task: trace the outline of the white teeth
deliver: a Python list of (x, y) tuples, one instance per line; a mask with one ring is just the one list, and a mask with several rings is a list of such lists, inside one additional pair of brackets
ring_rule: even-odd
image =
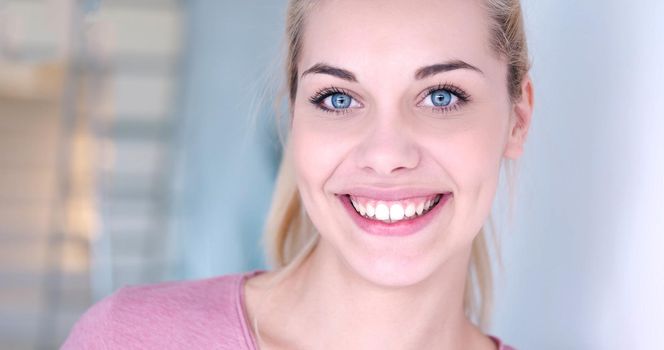
[(439, 194), (439, 196), (417, 203), (407, 201), (400, 203), (394, 203), (390, 204), (383, 202), (367, 202), (363, 204), (354, 198), (349, 199), (356, 211), (362, 216), (380, 221), (393, 222), (416, 217), (422, 215), (430, 210), (441, 198)]
[(364, 216), (366, 214), (366, 210), (364, 206), (361, 204), (359, 204), (358, 209), (359, 213)]
[(367, 203), (366, 210), (366, 215), (370, 217), (373, 217), (375, 213), (375, 208), (372, 203)]
[(387, 206), (387, 205), (383, 203), (378, 203), (375, 209), (375, 218), (379, 220), (388, 220), (390, 216), (390, 210)]
[(423, 213), (424, 209), (424, 204), (426, 203), (422, 202), (420, 203), (419, 203), (416, 209), (416, 211), (417, 215), (421, 215)]
[(413, 203), (409, 203), (406, 208), (405, 211), (405, 215), (406, 217), (410, 217), (414, 216), (416, 212), (416, 208), (414, 204)]
[(394, 204), (390, 206), (390, 212), (389, 216), (391, 221), (395, 221), (403, 219), (404, 215), (404, 208), (399, 204)]

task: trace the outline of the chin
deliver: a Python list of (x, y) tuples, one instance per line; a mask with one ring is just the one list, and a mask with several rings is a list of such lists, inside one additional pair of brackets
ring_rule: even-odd
[(439, 265), (437, 262), (443, 257), (439, 254), (435, 257), (431, 255), (435, 250), (418, 251), (420, 252), (412, 254), (406, 254), (410, 250), (396, 250), (396, 247), (377, 249), (370, 249), (367, 247), (359, 247), (360, 251), (346, 251), (345, 260), (349, 268), (361, 278), (372, 284), (380, 287), (397, 288), (415, 286), (428, 279), (433, 275)]
[(364, 279), (373, 284), (385, 288), (403, 288), (417, 285), (428, 278), (432, 274), (426, 269), (407, 268), (380, 263), (373, 266), (362, 266), (358, 268), (362, 270), (357, 271)]

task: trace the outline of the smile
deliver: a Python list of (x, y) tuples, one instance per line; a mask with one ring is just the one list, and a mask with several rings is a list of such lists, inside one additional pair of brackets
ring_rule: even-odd
[(434, 220), (443, 209), (448, 201), (453, 197), (452, 193), (439, 193), (422, 196), (391, 200), (372, 198), (349, 194), (338, 196), (347, 212), (358, 227), (369, 234), (383, 236), (403, 236), (412, 234), (421, 230)]
[(395, 201), (383, 201), (349, 195), (349, 198), (356, 212), (362, 216), (369, 219), (390, 223), (397, 222), (403, 220), (412, 220), (427, 213), (440, 202), (442, 194), (438, 194), (432, 196), (415, 198), (411, 198), (407, 200)]

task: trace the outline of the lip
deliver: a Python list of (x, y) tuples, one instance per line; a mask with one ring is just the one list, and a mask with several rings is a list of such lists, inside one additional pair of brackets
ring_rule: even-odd
[[(368, 234), (379, 236), (406, 236), (414, 234), (420, 231), (428, 225), (438, 216), (447, 203), (453, 196), (451, 192), (437, 192), (442, 194), (439, 203), (424, 215), (413, 219), (405, 220), (394, 223), (387, 223), (362, 217), (356, 212), (351, 203), (348, 195), (336, 195), (341, 201), (343, 206), (358, 227)], [(361, 193), (364, 195), (374, 198), (379, 198), (385, 200), (394, 200), (433, 194), (430, 190), (425, 193), (419, 193), (409, 192), (409, 194), (396, 192), (392, 191), (391, 197), (386, 196), (387, 192), (382, 193), (384, 196), (380, 196), (376, 193)], [(406, 195), (411, 197), (405, 197)]]
[(386, 201), (394, 201), (410, 199), (410, 198), (423, 197), (440, 194), (451, 194), (450, 191), (442, 190), (434, 190), (423, 188), (406, 188), (396, 189), (392, 188), (364, 187), (357, 187), (346, 189), (343, 194), (338, 195), (346, 195), (346, 194), (354, 196)]

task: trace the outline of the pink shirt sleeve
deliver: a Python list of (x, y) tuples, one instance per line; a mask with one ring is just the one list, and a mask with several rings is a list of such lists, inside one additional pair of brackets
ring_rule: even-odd
[(73, 328), (61, 349), (213, 349), (255, 349), (254, 345), (245, 326), (240, 289), (243, 275), (227, 275), (210, 279), (194, 281), (164, 283), (137, 287), (125, 287), (91, 307), (81, 318)]

